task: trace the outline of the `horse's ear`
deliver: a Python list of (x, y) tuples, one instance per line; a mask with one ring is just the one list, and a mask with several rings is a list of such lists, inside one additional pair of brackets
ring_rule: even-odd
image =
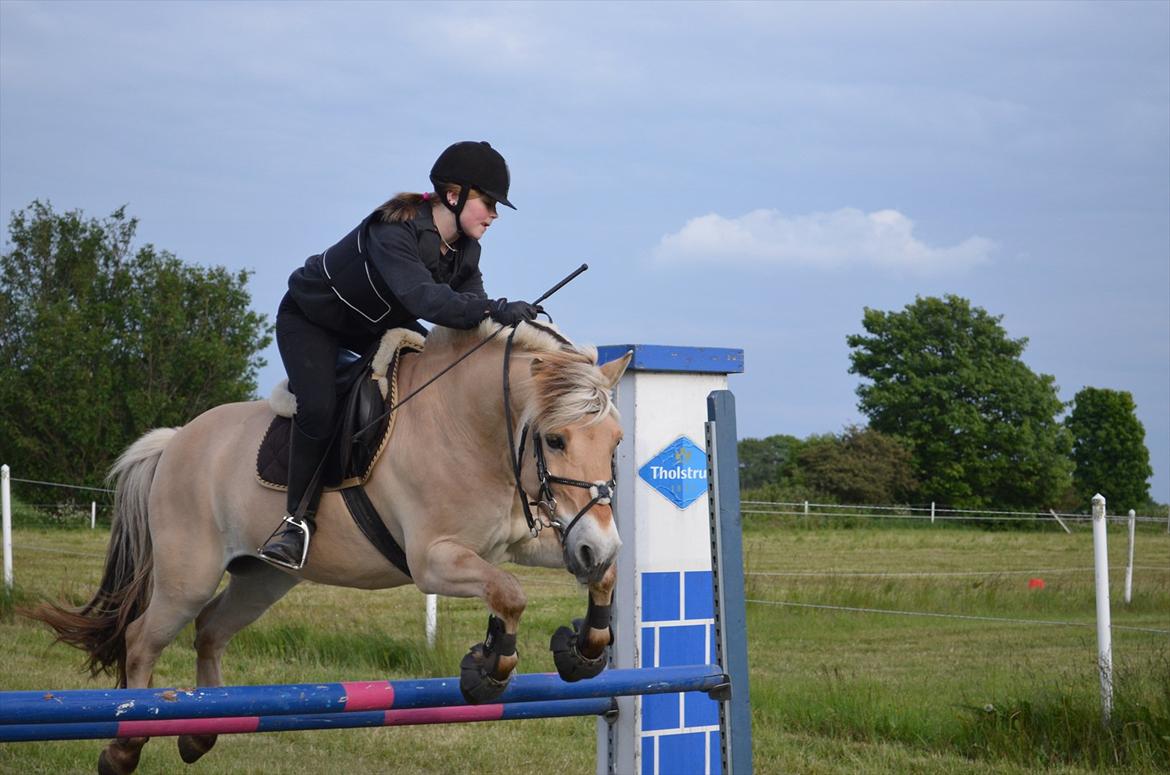
[(539, 357), (535, 357), (531, 359), (530, 368), (530, 373), (534, 376), (545, 367), (545, 362)]
[(615, 387), (620, 380), (627, 368), (633, 356), (633, 350), (629, 350), (624, 356), (615, 360), (608, 362), (600, 367), (603, 374), (606, 378), (610, 388)]

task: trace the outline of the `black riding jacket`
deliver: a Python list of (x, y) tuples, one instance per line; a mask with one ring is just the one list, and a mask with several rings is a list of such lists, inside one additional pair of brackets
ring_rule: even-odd
[(310, 321), (343, 336), (364, 337), (395, 327), (419, 328), (418, 319), (453, 328), (468, 329), (477, 326), (490, 311), (479, 268), (480, 248), (478, 241), (463, 235), (445, 255), (440, 252), (440, 238), (429, 207), (423, 207), (421, 215), (411, 220), (393, 223), (382, 222), (379, 211), (370, 215), (341, 240), (321, 254), (312, 256), (289, 277), (289, 294)]

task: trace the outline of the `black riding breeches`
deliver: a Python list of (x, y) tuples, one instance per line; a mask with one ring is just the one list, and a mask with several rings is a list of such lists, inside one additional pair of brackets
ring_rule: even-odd
[(289, 379), (289, 387), (297, 400), (296, 422), (305, 433), (316, 438), (328, 438), (332, 432), (337, 403), (335, 388), (335, 375), (337, 356), (341, 343), (339, 337), (307, 319), (297, 304), (286, 294), (279, 306), (275, 324), (278, 348)]

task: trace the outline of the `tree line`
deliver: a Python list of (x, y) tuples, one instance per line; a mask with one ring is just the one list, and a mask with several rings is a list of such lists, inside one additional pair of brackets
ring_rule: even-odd
[[(1099, 490), (1116, 510), (1148, 507), (1149, 458), (1131, 394), (1125, 391), (1088, 387), (1077, 393), (1067, 416), (1052, 376), (1034, 373), (1021, 359), (1028, 340), (1009, 338), (999, 318), (957, 296), (919, 298), (899, 311), (864, 310), (861, 333), (848, 336), (852, 372), (860, 377), (858, 405), (869, 425), (801, 439), (783, 434), (740, 441), (741, 485), (749, 495), (770, 500), (820, 499), (840, 503), (936, 503), (950, 507), (1019, 509), (1080, 508)], [(251, 311), (247, 272), (197, 266), (152, 245), (133, 247), (138, 222), (120, 208), (104, 219), (88, 218), (80, 211), (55, 212), (50, 204), (36, 201), (11, 216), (0, 272), (0, 459), (39, 479), (98, 486), (114, 455), (149, 428), (182, 424), (213, 405), (254, 398), (261, 351), (272, 342), (272, 328), (266, 316)]]
[(847, 427), (842, 433), (798, 438), (782, 435), (740, 441), (741, 485), (751, 497), (766, 500), (819, 500), (854, 504), (929, 503), (955, 508), (1023, 510), (1083, 509), (1096, 491), (1105, 494), (1112, 510), (1157, 508), (1150, 500), (1147, 480), (1152, 473), (1144, 433), (1130, 392), (1089, 386), (1079, 391), (1069, 405), (1061, 401), (1053, 376), (1034, 372), (1021, 360), (1028, 339), (1009, 337), (998, 317), (956, 295), (941, 297), (920, 297), (900, 311), (865, 309), (862, 320), (864, 332), (846, 337), (851, 351), (850, 371), (863, 379), (857, 390), (859, 409), (868, 420), (868, 427)]
[(212, 406), (254, 397), (258, 371), (265, 363), (258, 353), (272, 341), (267, 317), (252, 311), (246, 285), (250, 273), (194, 265), (152, 245), (132, 246), (138, 222), (119, 207), (108, 218), (88, 218), (80, 211), (55, 212), (50, 204), (37, 201), (12, 215), (0, 267), (0, 459), (13, 467), (14, 476), (99, 487), (116, 454), (149, 428), (180, 425)]

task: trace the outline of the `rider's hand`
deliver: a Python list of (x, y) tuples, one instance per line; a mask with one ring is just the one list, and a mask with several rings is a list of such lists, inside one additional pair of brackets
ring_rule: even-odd
[(514, 325), (524, 321), (534, 320), (543, 308), (524, 301), (514, 301), (510, 302), (505, 298), (501, 298), (492, 302), (489, 309), (489, 315), (495, 321), (504, 325)]

